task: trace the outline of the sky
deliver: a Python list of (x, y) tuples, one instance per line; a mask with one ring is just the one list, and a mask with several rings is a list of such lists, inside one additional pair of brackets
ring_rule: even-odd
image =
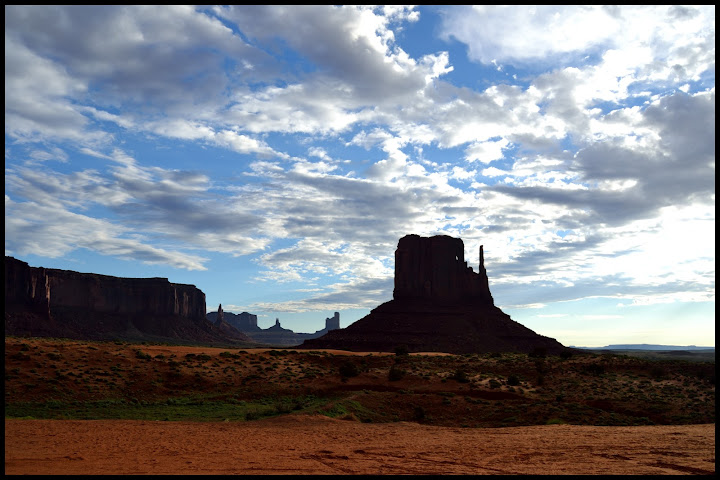
[(336, 310), (344, 328), (392, 298), (395, 248), (405, 234), (454, 236), (463, 240), (469, 265), (476, 271), (481, 244), (495, 304), (522, 325), (571, 347), (632, 343), (715, 346), (715, 6), (43, 6), (5, 5), (5, 253), (35, 266), (124, 277), (163, 277), (174, 283), (195, 285), (206, 294), (207, 310), (257, 314), (262, 329), (276, 323), (298, 332), (316, 332)]

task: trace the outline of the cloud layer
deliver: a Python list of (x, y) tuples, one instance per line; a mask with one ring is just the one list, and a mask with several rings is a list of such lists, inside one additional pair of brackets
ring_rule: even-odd
[[(207, 271), (215, 258), (244, 259), (254, 266), (253, 284), (298, 284), (294, 297), (255, 304), (265, 311), (325, 311), (340, 308), (370, 309), (391, 296), (394, 247), (404, 234), (446, 234), (463, 238), (472, 264), (482, 243), (495, 294), (507, 306), (526, 307), (600, 296), (640, 305), (671, 301), (714, 302), (715, 49), (714, 6), (521, 7), (269, 6), (5, 6), (6, 255), (62, 258), (87, 252), (194, 272)], [(245, 302), (240, 293), (227, 304)]]

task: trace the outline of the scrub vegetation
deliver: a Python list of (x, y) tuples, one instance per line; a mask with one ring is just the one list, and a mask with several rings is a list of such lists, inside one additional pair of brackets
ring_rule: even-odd
[(657, 358), (585, 352), (562, 356), (510, 353), (453, 355), (437, 354), (409, 354), (400, 349), (394, 353), (359, 353), (290, 349), (256, 349), (238, 350), (209, 347), (81, 341), (58, 339), (5, 337), (5, 417), (47, 419), (116, 419), (220, 421), (249, 421), (275, 415), (319, 414), (361, 422), (385, 422), (408, 421), (431, 425), (470, 427), (492, 427), (555, 424), (606, 425), (702, 424), (715, 422), (715, 367), (714, 360), (693, 361), (673, 356)]

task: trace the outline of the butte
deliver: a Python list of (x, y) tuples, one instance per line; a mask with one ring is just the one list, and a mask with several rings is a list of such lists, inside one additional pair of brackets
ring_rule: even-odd
[(494, 305), (484, 264), (483, 247), (479, 248), (479, 272), (474, 272), (464, 259), (464, 245), (461, 239), (443, 235), (428, 237), (408, 235), (399, 240), (395, 255), (395, 269), (393, 299), (376, 307), (367, 315), (345, 328), (331, 331), (319, 338), (306, 340), (299, 348), (375, 352), (392, 352), (404, 347), (410, 352), (442, 352), (455, 354), (501, 352), (540, 353), (558, 354), (569, 349), (552, 338), (540, 335), (513, 320), (499, 308)]

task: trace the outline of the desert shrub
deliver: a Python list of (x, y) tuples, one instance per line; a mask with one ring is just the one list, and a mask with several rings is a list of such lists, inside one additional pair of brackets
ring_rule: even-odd
[(507, 384), (511, 386), (516, 386), (520, 384), (520, 382), (519, 378), (515, 375), (509, 375), (507, 379)]
[(417, 421), (423, 420), (425, 417), (426, 413), (423, 407), (421, 406), (415, 406), (413, 410), (413, 418)]
[(136, 358), (142, 359), (145, 360), (149, 360), (152, 358), (150, 354), (144, 352), (138, 349), (135, 353), (136, 353)]
[(561, 359), (566, 360), (571, 358), (573, 354), (572, 353), (570, 350), (563, 350), (559, 355)]
[(451, 378), (456, 381), (460, 383), (467, 383), (471, 380), (469, 380), (468, 375), (466, 371), (460, 368), (458, 368), (454, 373)]
[(353, 361), (347, 360), (341, 364), (339, 368), (339, 372), (342, 377), (354, 377), (359, 375), (360, 371), (357, 365)]
[(249, 421), (256, 420), (262, 417), (262, 412), (256, 409), (254, 409), (246, 411), (245, 416), (245, 420)]
[(406, 372), (396, 364), (393, 364), (390, 369), (388, 373), (388, 380), (392, 381), (396, 381), (402, 379), (405, 375)]
[(20, 360), (27, 361), (31, 360), (31, 357), (28, 355), (22, 352), (18, 352), (14, 354), (10, 357), (16, 360)]
[(666, 377), (667, 373), (662, 367), (658, 366), (653, 366), (650, 371), (650, 374), (652, 378), (656, 380), (660, 380)]
[(395, 347), (394, 351), (396, 356), (400, 356), (409, 355), (409, 348), (408, 346), (403, 344), (396, 347)]
[(501, 384), (498, 380), (494, 379), (490, 379), (489, 382), (489, 387), (494, 389), (496, 388), (500, 388)]
[(586, 365), (583, 369), (586, 373), (597, 376), (599, 376), (605, 373), (605, 369), (603, 365), (596, 363)]

